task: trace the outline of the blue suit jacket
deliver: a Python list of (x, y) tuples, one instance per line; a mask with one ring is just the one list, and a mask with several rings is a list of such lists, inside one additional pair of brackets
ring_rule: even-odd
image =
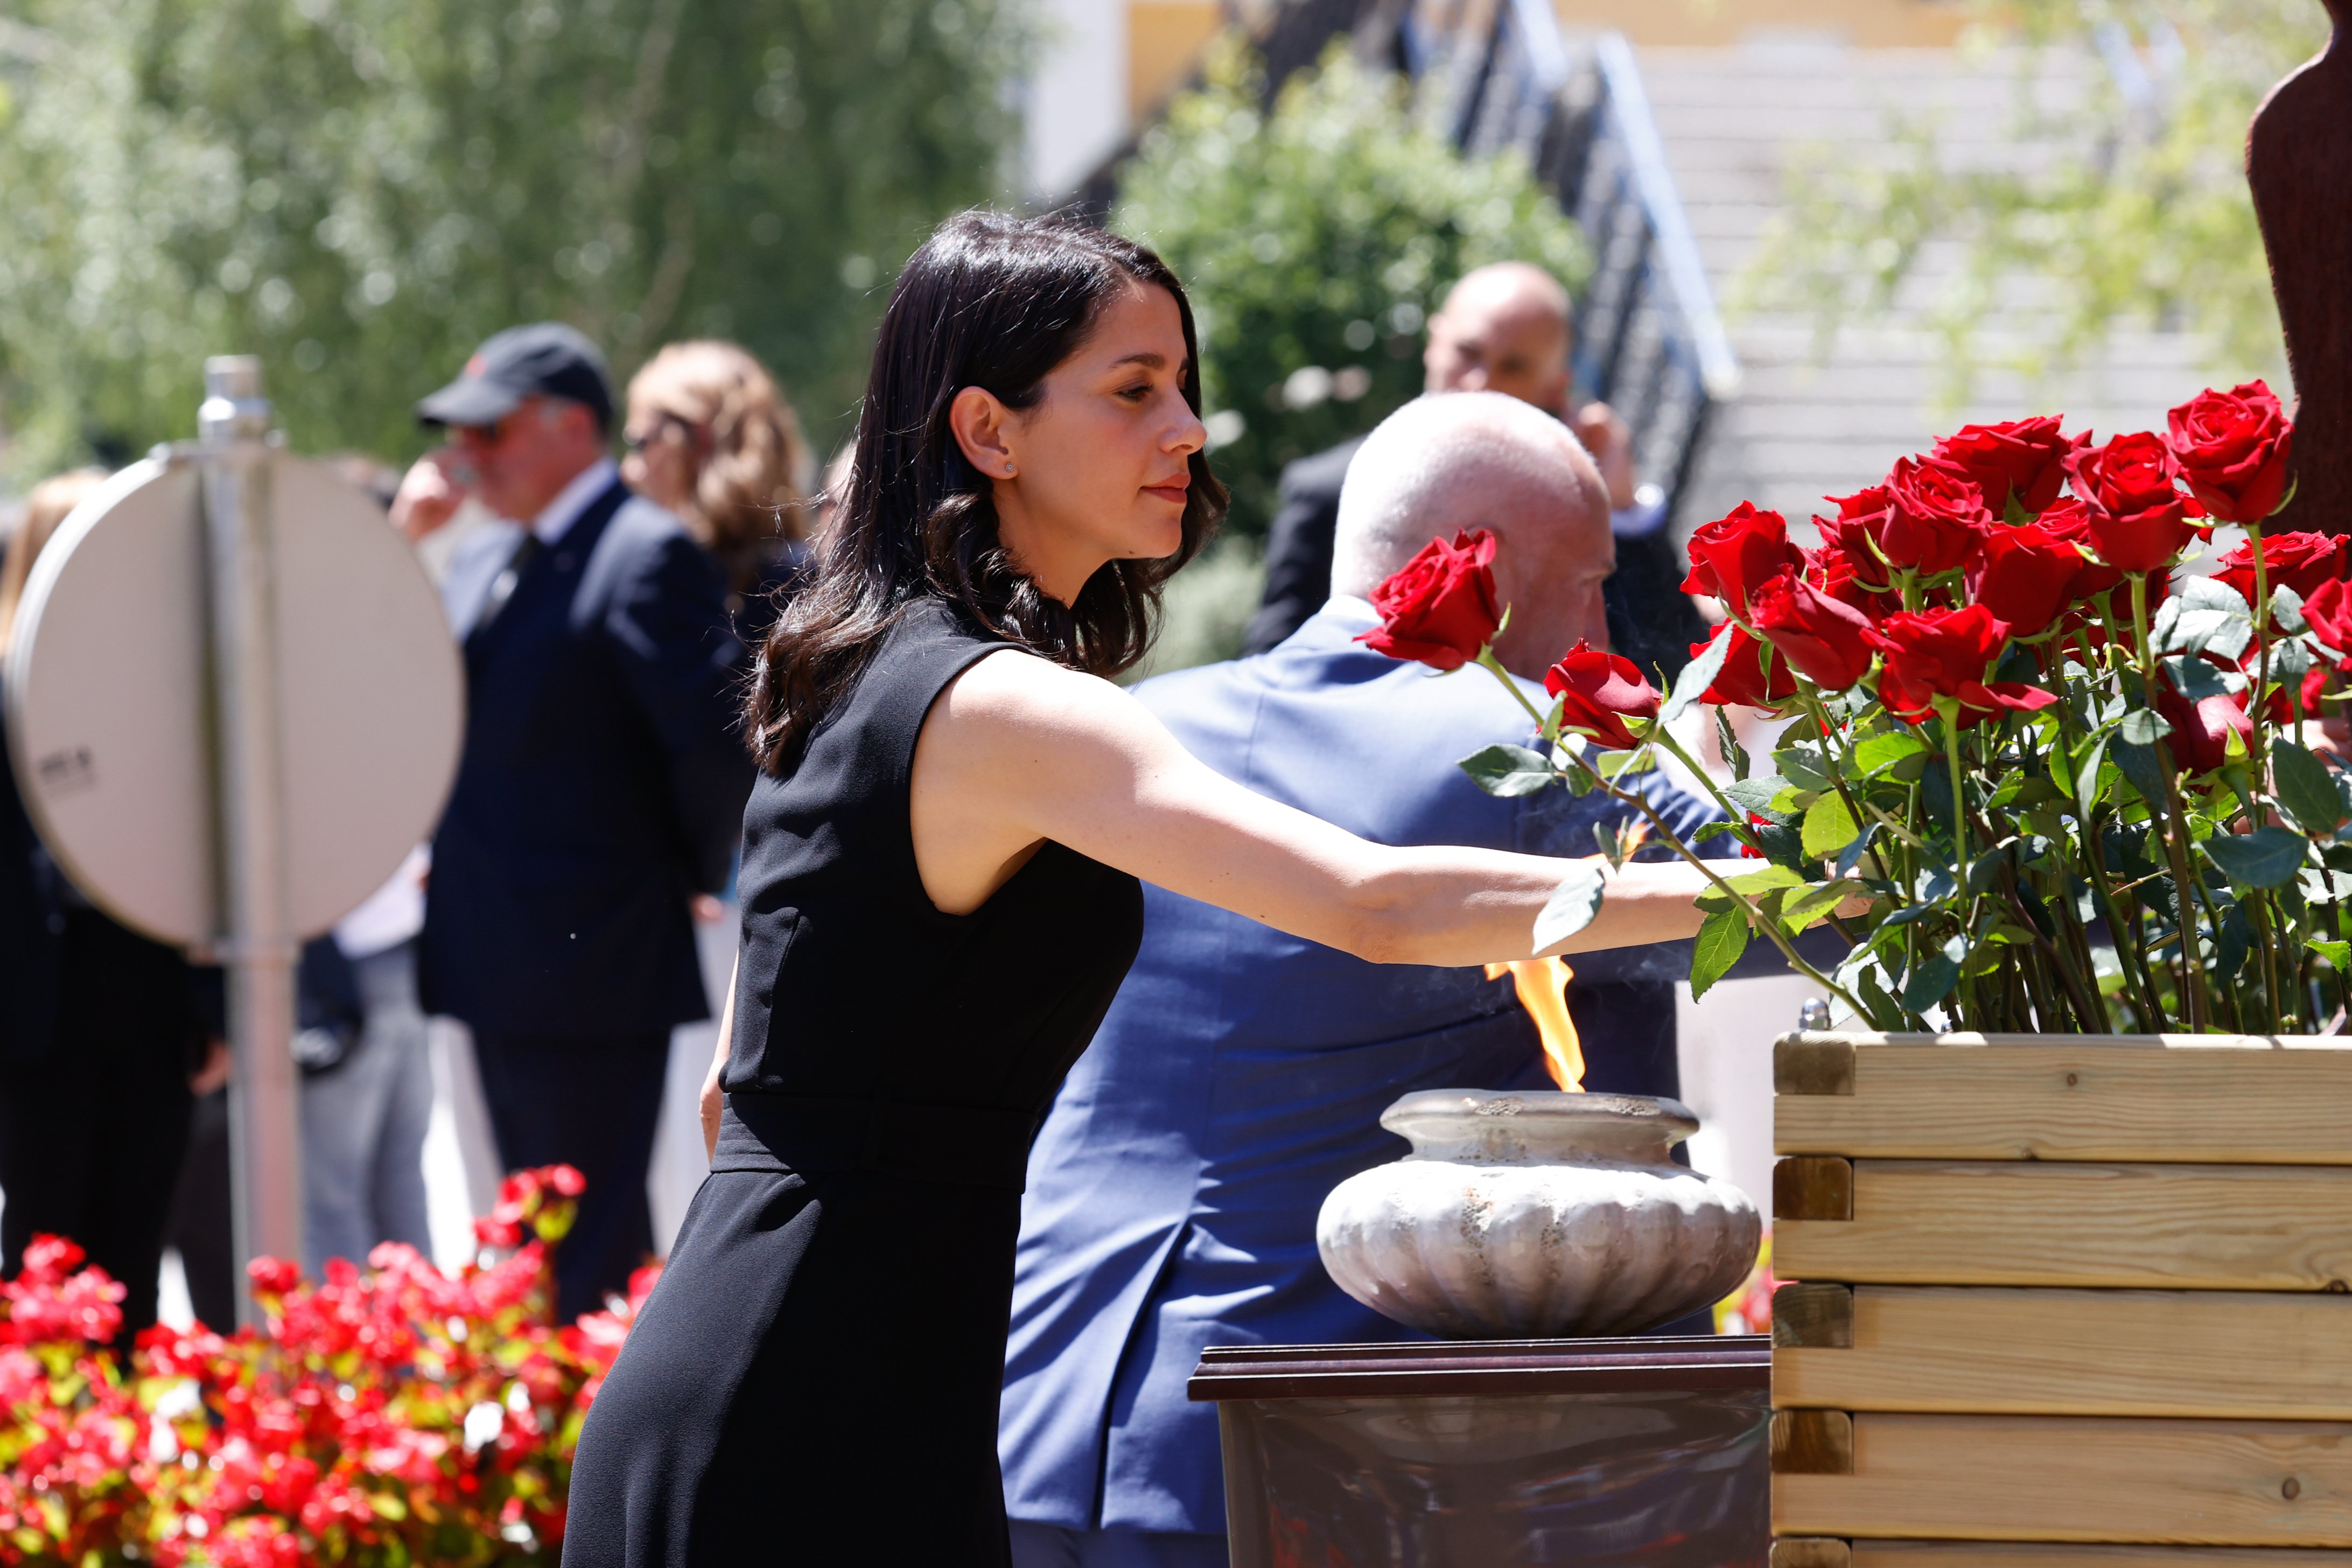
[(672, 516), (614, 484), (523, 571), (507, 601), (466, 639), (468, 709), (461, 768), (435, 840), (419, 974), (426, 1006), (487, 1030), (559, 1036), (650, 1033), (709, 1015), (688, 907), (691, 893), (725, 885), (754, 770), (737, 735), (733, 688), (740, 648), (728, 628), (723, 586), (714, 563)]
[[(1012, 1516), (1069, 1527), (1215, 1532), (1224, 1528), (1217, 1426), (1212, 1406), (1188, 1404), (1184, 1385), (1207, 1344), (1379, 1342), (1410, 1336), (1334, 1287), (1318, 1261), (1313, 1225), (1325, 1195), (1343, 1179), (1406, 1152), (1377, 1118), (1402, 1093), (1434, 1087), (1546, 1087), (1536, 1033), (1507, 980), (1486, 981), (1482, 970), (1373, 964), (1150, 886), (1142, 951), (1094, 1041), (1062, 1089), (1032, 1149), (999, 1439)], [(1224, 775), (1366, 837), (1394, 845), (1454, 844), (1565, 856), (1593, 853), (1592, 826), (1624, 809), (1557, 790), (1496, 800), (1477, 790), (1454, 763), (1488, 743), (1529, 740), (1528, 715), (1484, 670), (1442, 677), (1370, 652), (1351, 639), (1376, 621), (1362, 600), (1337, 599), (1270, 653), (1145, 681), (1136, 694), (1194, 754)], [(1687, 972), (1687, 943), (1571, 958), (1579, 978), (1669, 980)], [(1717, 815), (1652, 774), (1644, 789), (1685, 832)], [(1587, 1036), (1588, 1058), (1601, 1067), (1611, 1041)]]

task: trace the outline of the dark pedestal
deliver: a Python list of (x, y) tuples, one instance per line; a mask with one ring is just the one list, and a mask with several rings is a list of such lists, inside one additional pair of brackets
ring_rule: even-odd
[(1640, 1339), (1209, 1349), (1188, 1387), (1192, 1399), (1219, 1404), (1233, 1568), (1347, 1564), (1349, 1568), (1708, 1568), (1764, 1563), (1769, 1549), (1769, 1339), (1746, 1336), (1706, 1340)]

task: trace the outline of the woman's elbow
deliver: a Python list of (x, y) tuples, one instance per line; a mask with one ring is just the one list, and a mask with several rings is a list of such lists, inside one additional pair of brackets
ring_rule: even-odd
[(1427, 962), (1419, 955), (1425, 935), (1408, 904), (1374, 889), (1365, 889), (1351, 895), (1340, 915), (1340, 928), (1331, 944), (1364, 962), (1378, 963)]

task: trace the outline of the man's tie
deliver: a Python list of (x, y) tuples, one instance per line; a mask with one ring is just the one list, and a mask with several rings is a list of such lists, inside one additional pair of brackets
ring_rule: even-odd
[(536, 532), (526, 530), (522, 539), (488, 589), (480, 612), (468, 636), (468, 640), (479, 636), (498, 616), (512, 595), (521, 577), (544, 550), (543, 542)]

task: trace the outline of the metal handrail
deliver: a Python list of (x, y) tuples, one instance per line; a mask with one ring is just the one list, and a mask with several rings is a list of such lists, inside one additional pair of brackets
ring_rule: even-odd
[[(1643, 211), (1654, 236), (1654, 246), (1674, 291), (1710, 396), (1721, 399), (1737, 394), (1741, 377), (1659, 137), (1631, 46), (1621, 33), (1603, 33), (1594, 43), (1593, 60), (1605, 86), (1604, 99), (1617, 123)], [(1540, 4), (1540, 0), (1521, 0), (1522, 4)]]

